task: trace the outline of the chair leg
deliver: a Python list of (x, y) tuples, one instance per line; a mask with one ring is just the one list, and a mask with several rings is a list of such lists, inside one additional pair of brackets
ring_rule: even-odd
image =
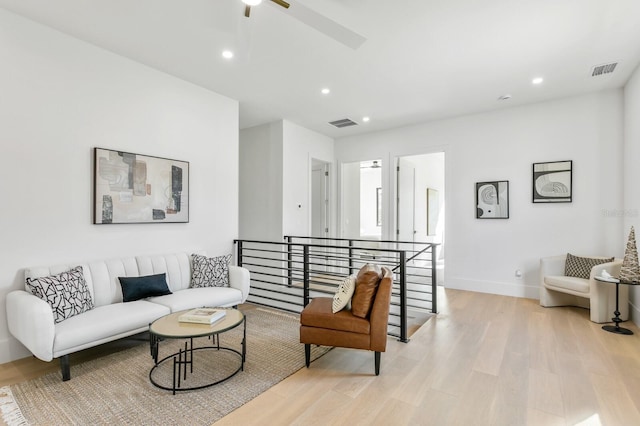
[(376, 351), (374, 355), (375, 359), (375, 372), (376, 376), (378, 376), (380, 372), (380, 366), (381, 356), (381, 352)]
[(60, 358), (60, 364), (62, 376), (62, 381), (66, 381), (70, 380), (70, 369), (69, 356), (68, 354), (61, 357)]
[(305, 362), (307, 369), (310, 365), (311, 346), (311, 344), (305, 344)]

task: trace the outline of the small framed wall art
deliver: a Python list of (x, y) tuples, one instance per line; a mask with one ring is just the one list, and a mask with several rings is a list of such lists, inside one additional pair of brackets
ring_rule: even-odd
[(475, 184), (476, 194), (476, 219), (509, 219), (509, 181), (491, 181), (489, 182), (479, 182)]
[(561, 203), (572, 202), (572, 160), (567, 161), (560, 161), (540, 163), (534, 163), (532, 176), (533, 186), (532, 192), (533, 196), (532, 203)]
[(189, 166), (188, 162), (107, 149), (94, 148), (94, 224), (162, 223), (185, 223), (189, 221)]

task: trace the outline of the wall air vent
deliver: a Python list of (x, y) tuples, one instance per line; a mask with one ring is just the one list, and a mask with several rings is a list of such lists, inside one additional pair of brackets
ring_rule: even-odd
[(344, 119), (336, 120), (328, 123), (338, 128), (353, 126), (357, 125), (357, 123), (350, 119), (346, 118)]
[(599, 65), (593, 67), (592, 70), (591, 76), (593, 77), (611, 73), (614, 71), (618, 63), (614, 62), (615, 63), (611, 63)]

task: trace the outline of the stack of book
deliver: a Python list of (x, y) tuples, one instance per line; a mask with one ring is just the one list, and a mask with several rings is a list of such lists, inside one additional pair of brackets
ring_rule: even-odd
[(178, 322), (183, 322), (205, 324), (212, 324), (217, 321), (225, 317), (226, 313), (226, 309), (214, 308), (197, 308), (186, 312), (178, 317)]

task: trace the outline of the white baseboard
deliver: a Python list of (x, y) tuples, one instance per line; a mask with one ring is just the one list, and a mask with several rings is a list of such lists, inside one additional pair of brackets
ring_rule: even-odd
[(492, 281), (484, 281), (456, 278), (451, 278), (447, 277), (445, 281), (445, 288), (487, 293), (524, 298), (539, 299), (540, 292), (538, 284), (534, 286), (521, 283), (503, 283)]

